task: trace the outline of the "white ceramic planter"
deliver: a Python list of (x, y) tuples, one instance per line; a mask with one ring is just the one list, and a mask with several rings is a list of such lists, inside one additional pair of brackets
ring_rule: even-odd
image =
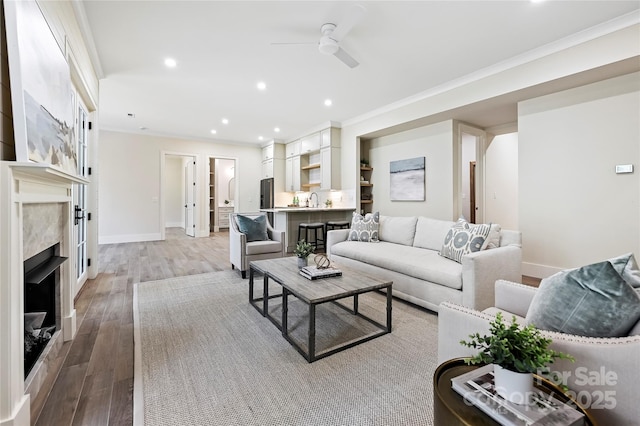
[(496, 392), (504, 398), (511, 402), (522, 405), (528, 403), (533, 390), (533, 375), (530, 373), (524, 373), (514, 372), (503, 368), (497, 365), (494, 365), (494, 375)]

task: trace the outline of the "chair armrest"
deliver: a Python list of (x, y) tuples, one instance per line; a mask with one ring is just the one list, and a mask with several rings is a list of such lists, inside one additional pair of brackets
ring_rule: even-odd
[(331, 247), (339, 242), (346, 241), (348, 237), (350, 230), (348, 229), (338, 229), (336, 230), (331, 230), (327, 232), (326, 251), (327, 256), (330, 260), (331, 256)]
[(519, 281), (522, 279), (521, 272), (522, 255), (521, 248), (515, 245), (510, 245), (476, 252), (462, 257), (462, 276), (463, 280), (462, 289), (463, 294), (462, 304), (466, 306), (481, 310), (494, 305), (495, 297), (494, 287), (497, 280)]
[(504, 280), (499, 280), (495, 282), (495, 307), (502, 310), (518, 315), (522, 317), (526, 317), (529, 307), (534, 296), (538, 288), (518, 283)]
[(232, 217), (230, 217), (229, 230), (229, 248), (230, 262), (237, 267), (242, 270), (245, 252), (246, 242), (246, 235), (240, 232), (239, 231), (235, 222)]
[(489, 333), (489, 322), (493, 320), (494, 316), (469, 308), (449, 302), (443, 302), (439, 305), (438, 312), (438, 364), (454, 358), (474, 356), (477, 352), (477, 349), (469, 348), (458, 343), (462, 340), (469, 340), (469, 335), (477, 332), (483, 335)]

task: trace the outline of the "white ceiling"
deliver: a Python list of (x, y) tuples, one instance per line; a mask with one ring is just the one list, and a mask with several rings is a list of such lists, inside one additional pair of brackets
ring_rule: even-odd
[[(329, 22), (338, 24), (356, 3), (343, 1), (91, 1), (80, 2), (95, 45), (101, 75), (99, 108), (101, 128), (136, 133), (145, 133), (191, 139), (227, 141), (261, 144), (257, 137), (291, 140), (328, 121), (343, 122), (526, 53), (640, 8), (640, 1), (548, 1), (540, 3), (524, 1), (360, 1), (366, 10), (365, 16), (340, 43), (361, 64), (352, 70), (334, 57), (320, 54), (316, 45), (272, 45), (273, 42), (318, 42), (321, 24)], [(504, 115), (482, 114), (468, 118), (485, 127), (501, 124), (514, 119), (515, 107), (505, 105)], [(162, 64), (166, 57), (176, 58), (178, 66), (169, 70)], [(256, 89), (257, 81), (264, 81), (268, 88), (262, 92)], [(328, 97), (334, 102), (330, 108), (323, 105)], [(221, 124), (222, 117), (230, 120), (228, 125)]]

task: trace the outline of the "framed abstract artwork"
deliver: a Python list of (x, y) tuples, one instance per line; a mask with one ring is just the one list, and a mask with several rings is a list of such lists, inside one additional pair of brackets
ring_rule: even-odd
[(73, 94), (69, 66), (38, 5), (34, 0), (4, 2), (14, 127), (16, 157), (17, 161), (26, 162), (30, 161), (48, 164), (69, 174), (77, 175), (77, 160), (73, 108)]
[(391, 201), (425, 201), (425, 157), (416, 157), (411, 159), (392, 161), (390, 163), (390, 197)]

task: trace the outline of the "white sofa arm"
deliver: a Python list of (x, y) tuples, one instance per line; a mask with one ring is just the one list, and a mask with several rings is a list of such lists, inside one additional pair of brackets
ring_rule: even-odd
[(498, 280), (495, 284), (495, 307), (501, 310), (503, 310), (525, 318), (532, 300), (538, 288), (518, 283), (504, 280)]
[(331, 247), (339, 242), (346, 241), (348, 237), (350, 230), (348, 229), (338, 229), (336, 230), (331, 230), (327, 232), (326, 251), (327, 256), (330, 260), (331, 256)]
[(462, 305), (481, 310), (494, 305), (494, 290), (495, 282), (500, 279), (515, 281), (521, 281), (521, 265), (522, 261), (521, 248), (515, 245), (510, 245), (472, 253), (462, 257)]

